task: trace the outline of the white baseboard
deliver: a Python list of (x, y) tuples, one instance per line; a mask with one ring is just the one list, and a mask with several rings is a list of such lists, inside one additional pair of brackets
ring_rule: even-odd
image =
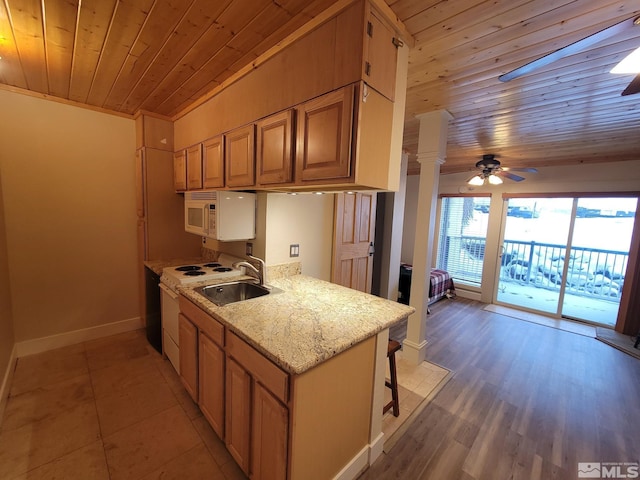
[(333, 480), (352, 480), (356, 478), (368, 467), (369, 451), (369, 446), (366, 446), (355, 456), (351, 460), (334, 478)]
[(15, 365), (17, 357), (17, 345), (14, 344), (7, 366), (6, 370), (3, 375), (2, 382), (0, 385), (0, 427), (2, 424), (3, 416), (9, 394), (10, 388), (12, 381), (15, 369)]
[(384, 441), (385, 437), (384, 433), (380, 432), (376, 439), (370, 444), (369, 453), (369, 465), (372, 465), (380, 456), (384, 450)]
[(143, 320), (139, 317), (133, 318), (102, 325), (77, 330), (40, 338), (18, 342), (16, 346), (18, 358), (28, 355), (34, 354), (91, 340), (138, 329), (143, 327)]
[(465, 290), (456, 286), (456, 291), (455, 289), (456, 296), (473, 300), (478, 301), (482, 301), (481, 298), (481, 293), (479, 292), (469, 290)]

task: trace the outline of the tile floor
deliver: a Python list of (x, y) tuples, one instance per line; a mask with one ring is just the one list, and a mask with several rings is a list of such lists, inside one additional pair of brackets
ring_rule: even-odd
[[(398, 379), (398, 386), (400, 413), (398, 417), (393, 416), (392, 409), (384, 414), (382, 428), (385, 438), (385, 442), (391, 440), (393, 435), (422, 404), (424, 400), (443, 385), (445, 380), (450, 373), (448, 370), (428, 362), (423, 362), (419, 365), (413, 365), (403, 358), (403, 353), (401, 349), (396, 354), (396, 367)], [(389, 388), (385, 388), (385, 406), (391, 399), (391, 392)], [(389, 366), (387, 361), (387, 368), (386, 377), (389, 378)]]
[(0, 428), (0, 480), (69, 479), (116, 480), (189, 479), (205, 478), (217, 480), (246, 478), (185, 391), (171, 365), (148, 345), (143, 331), (134, 331), (18, 359), (9, 399)]

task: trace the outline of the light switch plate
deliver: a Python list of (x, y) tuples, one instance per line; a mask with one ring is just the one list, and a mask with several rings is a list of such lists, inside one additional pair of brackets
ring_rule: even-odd
[(299, 257), (299, 244), (290, 244), (290, 257)]

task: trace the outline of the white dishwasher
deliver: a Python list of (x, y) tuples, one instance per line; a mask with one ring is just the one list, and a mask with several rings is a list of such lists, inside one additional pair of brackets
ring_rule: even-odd
[(179, 307), (178, 294), (169, 289), (166, 285), (160, 282), (161, 297), (162, 334), (163, 351), (170, 361), (178, 373), (180, 373), (179, 360), (179, 344), (178, 321)]

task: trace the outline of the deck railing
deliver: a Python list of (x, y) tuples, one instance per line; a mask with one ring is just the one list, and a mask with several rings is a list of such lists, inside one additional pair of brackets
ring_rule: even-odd
[[(561, 285), (566, 263), (566, 292), (573, 294), (619, 302), (628, 260), (627, 252), (573, 246), (567, 260), (565, 245), (505, 240), (501, 262), (501, 281), (519, 283), (557, 291)], [(447, 238), (442, 248), (447, 248), (447, 254), (438, 256), (446, 262), (437, 267), (449, 270), (453, 278), (469, 283), (480, 285), (485, 248), (485, 238), (464, 236)]]

